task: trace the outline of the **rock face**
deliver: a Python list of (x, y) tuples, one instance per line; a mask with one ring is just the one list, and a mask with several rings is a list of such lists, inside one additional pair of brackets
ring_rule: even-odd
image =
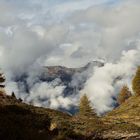
[(80, 73), (86, 71), (88, 68), (98, 66), (96, 67), (100, 67), (104, 66), (104, 62), (98, 61), (93, 61), (89, 63), (83, 67), (79, 68), (69, 68), (61, 66), (50, 66), (46, 67), (48, 73), (50, 77), (55, 77), (53, 78), (64, 76), (62, 75), (67, 75), (71, 76), (76, 73)]
[[(81, 73), (88, 70), (90, 68), (97, 67), (95, 66), (100, 67), (104, 66), (104, 62), (100, 61), (93, 61), (89, 63), (83, 67), (79, 68), (69, 68), (61, 66), (49, 66), (45, 67), (47, 71), (48, 75), (48, 77), (53, 78), (51, 79), (61, 78), (62, 82), (64, 80), (68, 80), (70, 82), (69, 80), (71, 80), (72, 76), (77, 73)], [(68, 79), (66, 78), (69, 77)]]

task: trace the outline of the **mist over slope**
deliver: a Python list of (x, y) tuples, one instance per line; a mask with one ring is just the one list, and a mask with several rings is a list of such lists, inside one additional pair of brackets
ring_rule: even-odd
[(104, 66), (104, 62), (102, 60), (98, 61), (94, 61), (89, 63), (83, 67), (77, 68), (69, 68), (60, 66), (56, 66), (40, 67), (40, 71), (38, 74), (38, 71), (39, 67), (36, 72), (32, 70), (32, 74), (28, 73), (24, 73), (23, 75), (13, 77), (13, 82), (9, 83), (9, 85), (7, 85), (7, 90), (9, 90), (15, 85), (17, 89), (17, 92), (15, 93), (18, 97), (22, 97), (23, 100), (24, 98), (24, 102), (30, 103), (38, 106), (51, 107), (49, 108), (68, 110), (72, 112), (76, 109), (76, 107), (78, 104), (80, 96), (80, 92), (84, 87), (84, 85), (87, 80), (91, 75), (91, 73), (95, 67), (102, 67)]
[[(120, 88), (124, 84), (128, 84), (129, 87), (133, 75), (139, 63), (140, 49), (139, 51), (140, 27), (139, 29), (140, 21), (139, 17), (140, 15), (140, 0), (134, 0), (117, 1), (111, 0), (100, 0), (96, 1), (90, 0), (72, 1), (74, 0), (66, 1), (55, 1), (51, 2), (48, 0), (44, 1), (40, 0), (17, 1), (9, 0), (10, 1), (0, 0), (0, 66), (5, 74), (7, 79), (6, 84), (9, 95), (13, 90), (17, 96), (22, 98), (27, 102), (32, 102), (36, 105), (41, 105), (53, 108), (64, 108), (69, 109), (72, 105), (76, 105), (80, 96), (85, 93), (90, 97), (92, 104), (96, 109), (98, 113), (106, 112), (113, 108), (114, 100), (113, 98), (116, 97)], [(60, 78), (57, 78), (52, 81), (47, 82), (40, 78), (44, 70), (42, 67), (47, 66), (63, 66), (71, 68), (79, 68), (94, 60), (99, 59), (106, 59), (106, 64), (102, 67), (91, 68), (90, 71), (86, 71), (74, 76), (72, 81), (68, 84), (79, 86), (80, 83), (84, 83), (81, 88), (78, 89), (78, 94), (70, 94), (68, 98), (63, 94), (66, 89), (66, 85), (64, 81), (63, 85)], [(42, 102), (38, 101), (39, 98)]]

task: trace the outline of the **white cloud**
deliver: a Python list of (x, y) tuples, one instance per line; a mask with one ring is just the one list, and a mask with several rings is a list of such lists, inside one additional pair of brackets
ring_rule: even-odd
[[(108, 2), (115, 2), (111, 0), (100, 0), (96, 1), (90, 0), (81, 0), (65, 2), (63, 1), (59, 2), (45, 1), (42, 0), (36, 1), (31, 0), (27, 1), (10, 0), (10, 1), (1, 0), (0, 3), (0, 66), (6, 74), (7, 78), (7, 83), (9, 83), (9, 90), (13, 85), (18, 93), (18, 87), (18, 86), (22, 86), (22, 91), (19, 92), (25, 93), (23, 84), (15, 83), (12, 79), (26, 72), (29, 76), (28, 83), (30, 85), (34, 85), (31, 91), (30, 90), (31, 97), (36, 96), (34, 102), (40, 106), (41, 102), (37, 100), (38, 95), (33, 89), (35, 88), (40, 94), (44, 98), (50, 94), (45, 94), (45, 87), (53, 94), (57, 93), (59, 97), (51, 99), (50, 107), (58, 107), (62, 103), (64, 107), (68, 108), (70, 104), (77, 103), (78, 97), (74, 97), (76, 101), (71, 100), (72, 97), (64, 98), (61, 94), (63, 90), (63, 86), (58, 85), (57, 88), (49, 87), (48, 83), (39, 83), (38, 86), (34, 84), (35, 76), (40, 73), (40, 67), (44, 65), (64, 65), (70, 67), (79, 67), (98, 57), (105, 58), (111, 63), (107, 64), (102, 68), (94, 71), (94, 73), (88, 81), (85, 87), (87, 94), (92, 96), (93, 101), (98, 98), (100, 104), (93, 102), (96, 108), (100, 113), (104, 110), (109, 110), (110, 108), (109, 104), (113, 102), (110, 97), (115, 94), (116, 96), (116, 87), (119, 88), (122, 83), (120, 82), (113, 87), (112, 83), (115, 74), (117, 75), (124, 74), (124, 81), (130, 82), (131, 75), (126, 75), (127, 70), (134, 72), (132, 68), (139, 64), (133, 60), (133, 58), (138, 59), (138, 56), (129, 55), (135, 50), (139, 53), (137, 49), (139, 37), (140, 27), (139, 29), (140, 22), (139, 18), (140, 14), (140, 1), (136, 0), (130, 0), (120, 1), (114, 4), (108, 4)], [(128, 51), (128, 53), (120, 60), (121, 55), (123, 50)], [(94, 92), (97, 92), (103, 98), (99, 98)], [(121, 70), (122, 64), (126, 66), (126, 69)], [(48, 102), (43, 103), (48, 106)], [(103, 89), (98, 87), (102, 85)], [(40, 90), (44, 88), (44, 92)], [(117, 64), (113, 63), (117, 62)], [(90, 87), (94, 84), (94, 86)]]
[[(112, 97), (117, 97), (118, 94), (120, 89), (123, 85), (124, 84), (128, 84), (128, 87), (129, 85), (131, 89), (131, 81), (136, 69), (140, 62), (140, 51), (139, 49), (137, 50), (130, 50), (127, 52), (123, 52), (123, 55), (120, 60), (116, 63), (107, 63), (104, 67), (98, 68), (94, 70), (93, 74), (88, 80), (83, 91), (81, 91), (85, 93), (91, 98), (89, 98), (94, 106), (98, 113), (102, 113), (102, 112), (111, 110), (114, 107), (112, 106), (113, 102), (114, 102)], [(113, 81), (116, 80), (116, 82)], [(118, 91), (118, 93), (115, 92)], [(117, 79), (120, 78), (122, 79)], [(120, 82), (121, 80), (121, 84)]]

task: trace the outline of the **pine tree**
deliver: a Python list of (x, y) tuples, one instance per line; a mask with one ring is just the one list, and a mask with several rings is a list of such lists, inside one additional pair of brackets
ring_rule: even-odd
[(16, 98), (15, 93), (13, 91), (11, 95), (13, 98)]
[(140, 95), (140, 65), (137, 70), (134, 78), (132, 82), (132, 88), (135, 94), (136, 95)]
[(130, 92), (128, 87), (127, 87), (125, 84), (122, 88), (118, 97), (118, 103), (121, 104), (127, 100), (131, 95), (131, 92)]
[(79, 114), (82, 116), (91, 116), (95, 115), (95, 113), (90, 104), (90, 102), (87, 96), (85, 94), (81, 97), (80, 101), (79, 110)]

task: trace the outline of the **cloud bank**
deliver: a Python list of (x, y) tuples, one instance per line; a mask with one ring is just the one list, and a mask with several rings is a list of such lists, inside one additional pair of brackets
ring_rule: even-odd
[[(93, 105), (99, 113), (112, 109), (113, 97), (117, 95), (122, 83), (127, 83), (129, 85), (136, 68), (139, 63), (139, 45), (140, 19), (138, 18), (140, 15), (140, 0), (127, 0), (123, 1), (105, 0), (95, 1), (91, 0), (71, 1), (67, 2), (63, 1), (56, 1), (30, 0), (24, 2), (20, 0), (0, 0), (0, 66), (6, 75), (7, 81), (7, 89), (9, 93), (14, 90), (18, 97), (22, 97), (27, 102), (32, 102), (37, 105), (55, 108), (61, 107), (64, 108), (70, 108), (71, 105), (78, 103), (80, 95), (84, 92), (89, 96)], [(64, 85), (59, 84), (59, 80), (54, 81), (51, 83), (42, 83), (37, 79), (41, 72), (41, 66), (60, 65), (70, 67), (79, 67), (97, 58), (104, 58), (108, 62), (103, 68), (94, 68), (91, 73), (89, 78), (86, 83), (84, 88), (78, 95), (65, 97), (62, 93), (65, 87)], [(26, 73), (28, 78), (27, 82), (31, 90), (27, 92), (25, 83), (18, 83), (14, 80)], [(114, 83), (114, 79), (121, 76), (123, 78)], [(38, 102), (38, 98), (42, 98), (42, 102)]]

